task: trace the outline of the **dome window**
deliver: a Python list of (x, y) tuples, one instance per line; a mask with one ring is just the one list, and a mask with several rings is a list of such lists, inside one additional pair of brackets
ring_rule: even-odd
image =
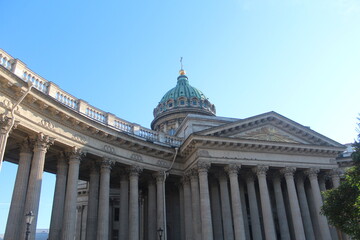
[(193, 99), (192, 101), (192, 105), (196, 106), (198, 103), (196, 99)]

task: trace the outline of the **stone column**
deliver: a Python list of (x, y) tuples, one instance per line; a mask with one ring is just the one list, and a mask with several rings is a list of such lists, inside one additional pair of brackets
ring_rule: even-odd
[(155, 182), (153, 178), (150, 178), (148, 182), (148, 240), (157, 240), (157, 230), (156, 226), (157, 224), (156, 215), (157, 211), (156, 204), (156, 189)]
[[(38, 134), (35, 138), (35, 142), (34, 151), (28, 185), (26, 197), (25, 209), (25, 213), (32, 211), (35, 216), (31, 225), (30, 226), (30, 232), (29, 239), (31, 240), (35, 240), (35, 233), (37, 222), (40, 196), (42, 180), (44, 166), (45, 160), (45, 156), (48, 148), (54, 143), (54, 139), (42, 133), (38, 133)], [(26, 226), (25, 219), (23, 219), (23, 223), (21, 227), (22, 235), (20, 239), (25, 239), (25, 234)]]
[(108, 239), (109, 237), (109, 202), (110, 182), (110, 178), (111, 168), (114, 163), (114, 161), (108, 158), (104, 158), (101, 160), (100, 171), (100, 178), (99, 201), (98, 214), (97, 235), (97, 239)]
[(296, 179), (296, 184), (300, 207), (303, 220), (304, 227), (306, 238), (308, 240), (315, 240), (315, 237), (312, 224), (312, 220), (310, 214), (308, 203), (305, 190), (304, 183), (304, 176), (301, 174), (297, 174)]
[(305, 234), (302, 220), (300, 208), (298, 199), (295, 186), (294, 179), (294, 173), (297, 169), (294, 167), (287, 167), (282, 169), (281, 168), (281, 173), (285, 175), (286, 182), (289, 198), (291, 212), (292, 220), (294, 228), (295, 236), (296, 240), (305, 240)]
[(120, 206), (119, 227), (119, 240), (128, 240), (129, 234), (129, 184), (129, 180), (128, 171), (124, 169), (121, 171), (120, 184)]
[(276, 240), (276, 237), (274, 223), (271, 204), (269, 194), (266, 178), (266, 173), (268, 169), (268, 166), (260, 165), (258, 165), (254, 170), (256, 171), (259, 183), (259, 186), (261, 202), (263, 216), (264, 226), (265, 236), (267, 240)]
[(219, 240), (223, 240), (222, 220), (221, 211), (220, 195), (218, 182), (213, 179), (210, 182), (211, 203), (212, 213), (213, 227), (214, 235), (214, 239)]
[(139, 240), (140, 234), (139, 236), (140, 231), (139, 220), (139, 202), (138, 200), (139, 196), (139, 192), (138, 185), (139, 175), (142, 171), (141, 167), (136, 165), (134, 165), (129, 168), (130, 194), (129, 199), (129, 240)]
[(311, 168), (313, 169), (310, 169), (305, 172), (308, 176), (310, 181), (312, 193), (313, 194), (314, 202), (315, 209), (317, 214), (316, 214), (322, 238), (325, 239), (332, 239), (331, 236), (328, 223), (326, 217), (320, 214), (320, 212), (322, 204), (322, 199), (319, 186), (317, 175), (319, 171), (319, 169), (315, 168)]
[(98, 211), (99, 189), (99, 168), (97, 163), (93, 162), (90, 171), (89, 191), (88, 198), (88, 208), (87, 212), (86, 231), (86, 240), (96, 240), (97, 233)]
[(246, 239), (244, 222), (241, 202), (240, 195), (238, 177), (238, 172), (241, 166), (242, 165), (232, 164), (231, 164), (227, 166), (226, 165), (225, 170), (229, 175), (230, 183), (231, 193), (232, 213), (234, 226), (235, 240), (239, 240)]
[(248, 216), (246, 204), (245, 190), (244, 183), (243, 181), (240, 181), (239, 184), (240, 195), (242, 208), (244, 223), (245, 229), (246, 239), (251, 239), (249, 225), (248, 220)]
[(57, 240), (60, 238), (61, 234), (63, 216), (64, 212), (63, 211), (65, 203), (66, 184), (67, 178), (68, 165), (63, 152), (60, 152), (57, 161), (57, 168), (55, 188), (52, 211), (50, 226), (49, 239), (52, 240)]
[(275, 197), (276, 203), (277, 212), (279, 223), (281, 238), (283, 240), (289, 240), (291, 239), (289, 229), (287, 217), (286, 212), (283, 195), (282, 193), (281, 182), (280, 174), (274, 174), (273, 177), (273, 184)]
[(252, 238), (258, 240), (262, 240), (262, 234), (260, 222), (258, 206), (257, 199), (254, 182), (255, 181), (255, 177), (252, 173), (248, 172), (245, 177), (246, 177), (246, 182), (248, 194), (250, 210), (251, 224)]
[(192, 233), (193, 240), (198, 240), (202, 239), (201, 235), (201, 231), (200, 204), (199, 187), (198, 174), (196, 169), (191, 169), (189, 174), (190, 174), (191, 191), (192, 203), (192, 220), (193, 226), (192, 224), (193, 235)]
[(80, 164), (81, 157), (82, 153), (80, 149), (73, 147), (67, 153), (69, 160), (69, 167), (67, 181), (67, 185), (65, 202), (64, 211), (62, 235), (62, 240), (70, 240), (74, 239), (75, 235), (76, 225), (76, 208), (77, 194), (78, 180)]
[(330, 175), (332, 180), (333, 188), (338, 188), (340, 185), (340, 176), (342, 172), (341, 171), (339, 168), (334, 168), (330, 171)]
[(21, 225), (19, 223), (23, 221), (24, 217), (24, 207), (26, 196), (26, 192), (28, 183), (30, 168), (32, 153), (31, 149), (31, 145), (27, 137), (20, 147), (20, 155), (17, 173), (9, 212), (7, 222), (4, 239), (19, 239), (19, 234), (23, 229), (19, 230)]
[(185, 229), (185, 239), (188, 240), (192, 240), (192, 234), (193, 230), (192, 229), (193, 224), (192, 223), (192, 201), (191, 192), (190, 181), (189, 177), (185, 175), (183, 178), (184, 199), (184, 209)]
[(211, 164), (206, 162), (198, 162), (199, 185), (200, 187), (200, 203), (201, 211), (202, 233), (202, 239), (205, 240), (212, 240), (213, 238), (212, 219), (211, 215), (210, 196), (209, 192), (208, 175), (208, 169), (210, 168)]
[(165, 230), (164, 221), (164, 186), (165, 172), (161, 171), (154, 174), (154, 176), (156, 179), (156, 188), (157, 196), (156, 194), (157, 204), (156, 208), (157, 212), (157, 225), (156, 229), (157, 229), (161, 228)]
[(182, 182), (178, 182), (177, 184), (179, 192), (179, 196), (180, 218), (180, 238), (181, 240), (185, 240), (185, 229), (184, 212), (184, 195), (183, 186)]
[(229, 240), (233, 240), (234, 238), (233, 225), (232, 218), (230, 201), (229, 196), (228, 184), (227, 177), (224, 172), (219, 172), (218, 175), (219, 182), (220, 188), (220, 192), (222, 211), (223, 228), (224, 234), (224, 239)]
[(78, 205), (76, 208), (77, 212), (76, 221), (76, 235), (75, 239), (81, 240), (82, 236), (82, 222), (84, 207), (84, 205)]

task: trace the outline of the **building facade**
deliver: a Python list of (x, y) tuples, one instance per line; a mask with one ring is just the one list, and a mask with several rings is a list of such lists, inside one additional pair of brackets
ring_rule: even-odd
[(41, 185), (43, 170), (57, 175), (49, 236), (50, 240), (90, 240), (94, 239), (149, 240), (159, 239), (160, 229), (164, 230), (161, 239), (176, 240), (229, 240), (252, 239), (256, 240), (291, 239), (343, 239), (342, 235), (329, 225), (326, 218), (319, 214), (322, 203), (321, 191), (338, 186), (340, 173), (336, 158), (346, 147), (275, 112), (270, 112), (242, 119), (217, 117), (215, 107), (201, 91), (191, 86), (184, 70), (180, 70), (176, 86), (165, 94), (154, 110), (154, 119), (149, 129), (128, 122), (110, 113), (105, 112), (70, 94), (35, 73), (19, 60), (0, 50), (0, 128), (0, 145), (3, 160), (19, 164), (5, 235), (5, 240), (24, 239), (26, 226), (24, 214), (30, 211), (34, 212), (35, 218), (30, 230), (30, 239), (34, 240)]

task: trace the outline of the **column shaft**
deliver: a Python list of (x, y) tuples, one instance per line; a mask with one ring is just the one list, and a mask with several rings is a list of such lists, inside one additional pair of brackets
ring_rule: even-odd
[(240, 169), (240, 165), (239, 165), (231, 164), (233, 165), (228, 165), (225, 170), (227, 171), (229, 176), (230, 182), (231, 195), (232, 211), (233, 220), (234, 226), (235, 240), (241, 240), (246, 238), (245, 231), (242, 208), (241, 203), (239, 187), (238, 176), (238, 170)]
[(101, 161), (100, 178), (99, 201), (98, 214), (97, 235), (97, 239), (108, 239), (109, 237), (109, 202), (110, 182), (110, 178), (111, 166), (113, 165), (113, 161), (105, 158)]
[(242, 208), (244, 223), (245, 229), (246, 239), (251, 239), (249, 226), (248, 217), (247, 209), (246, 204), (245, 191), (244, 182), (242, 181), (239, 182), (240, 195)]
[(231, 207), (230, 203), (228, 186), (227, 177), (224, 173), (220, 173), (219, 176), (220, 194), (221, 198), (222, 214), (223, 223), (224, 239), (229, 240), (234, 240), (233, 224), (232, 220)]
[(88, 201), (87, 219), (86, 224), (86, 240), (96, 240), (97, 233), (98, 211), (99, 189), (99, 169), (96, 163), (92, 163), (90, 174), (89, 188)]
[[(35, 216), (31, 225), (30, 226), (30, 231), (29, 240), (35, 240), (35, 234), (36, 230), (39, 205), (41, 189), (42, 179), (45, 160), (45, 156), (48, 148), (54, 141), (54, 139), (47, 136), (42, 133), (40, 133), (36, 136), (36, 140), (35, 144), (33, 157), (31, 165), (31, 169), (29, 179), (26, 197), (25, 209), (25, 213), (32, 211)], [(21, 227), (22, 234), (20, 239), (25, 239), (25, 234), (26, 226), (25, 219), (23, 219), (23, 224)]]
[(179, 195), (180, 217), (180, 238), (181, 240), (185, 240), (185, 228), (184, 211), (184, 193), (182, 183), (180, 183), (178, 187), (179, 191)]
[(283, 195), (282, 192), (280, 177), (279, 175), (275, 175), (273, 179), (273, 183), (275, 196), (277, 212), (279, 223), (281, 239), (284, 240), (289, 240), (291, 239), (289, 229), (286, 213), (286, 212)]
[(201, 234), (201, 228), (200, 207), (200, 203), (199, 188), (198, 175), (196, 170), (192, 169), (190, 175), (191, 187), (192, 207), (192, 219), (193, 227), (192, 225), (193, 235), (192, 233), (193, 240), (198, 240), (202, 239)]
[(269, 168), (266, 166), (258, 166), (256, 169), (257, 174), (259, 183), (260, 194), (263, 217), (264, 225), (265, 236), (267, 240), (276, 240), (276, 237), (274, 224), (271, 205), (268, 188), (267, 185), (266, 176), (266, 172)]
[(120, 206), (119, 227), (119, 240), (127, 240), (129, 236), (129, 184), (128, 171), (124, 170), (121, 172), (120, 187)]
[(129, 240), (139, 240), (140, 234), (139, 236), (140, 231), (139, 218), (139, 192), (138, 185), (139, 175), (142, 169), (138, 166), (133, 166), (128, 170), (130, 171), (129, 176), (130, 186), (129, 207)]
[(318, 181), (317, 177), (317, 173), (320, 171), (317, 169), (311, 169), (307, 171), (306, 172), (310, 181), (312, 193), (313, 194), (314, 202), (315, 209), (317, 214), (316, 214), (318, 221), (321, 235), (323, 239), (332, 239), (331, 236), (328, 223), (326, 217), (320, 214), (320, 212), (322, 204), (322, 199), (321, 195)]
[(157, 211), (156, 204), (156, 188), (155, 183), (153, 179), (150, 179), (148, 183), (148, 240), (158, 240), (156, 239), (157, 235), (157, 230), (156, 215)]
[(63, 211), (65, 203), (66, 184), (68, 167), (65, 157), (63, 153), (61, 153), (57, 160), (57, 167), (56, 180), (52, 212), (50, 225), (49, 240), (57, 240), (60, 238), (61, 234), (63, 215)]
[(282, 172), (285, 176), (287, 188), (288, 192), (292, 218), (296, 240), (305, 240), (305, 234), (302, 220), (301, 215), (298, 198), (297, 195), (294, 180), (294, 173), (296, 169), (292, 167), (287, 167), (281, 170)]
[(210, 198), (209, 189), (208, 178), (208, 174), (207, 172), (210, 167), (209, 163), (200, 162), (198, 165), (199, 182), (200, 190), (200, 203), (201, 211), (202, 233), (202, 239), (205, 240), (212, 240), (213, 238), (212, 219), (211, 215)]
[(193, 231), (192, 228), (193, 224), (192, 223), (192, 204), (191, 189), (189, 179), (187, 176), (184, 176), (183, 180), (184, 198), (184, 209), (185, 229), (185, 239), (188, 240), (192, 240)]
[(164, 221), (164, 184), (165, 172), (157, 172), (159, 173), (155, 174), (156, 180), (156, 184), (157, 200), (157, 204), (156, 208), (157, 212), (157, 228), (155, 229), (163, 228), (161, 229), (165, 230)]
[(296, 180), (297, 189), (299, 200), (300, 207), (303, 220), (304, 227), (306, 238), (308, 240), (315, 240), (315, 237), (312, 224), (312, 220), (310, 214), (308, 203), (305, 190), (304, 184), (304, 180), (303, 175), (297, 175)]
[(30, 147), (29, 141), (25, 140), (21, 146), (20, 151), (20, 155), (17, 173), (14, 188), (8, 217), (6, 227), (4, 239), (19, 239), (20, 227), (19, 223), (23, 221), (24, 215), (24, 207), (26, 196), (26, 192), (28, 183), (30, 168), (32, 153)]
[(213, 223), (214, 239), (219, 240), (223, 240), (222, 220), (221, 211), (220, 194), (219, 190), (219, 186), (217, 182), (217, 181), (212, 180), (210, 184), (211, 199), (211, 203), (212, 213)]
[(81, 151), (74, 147), (67, 154), (69, 158), (69, 169), (68, 174), (66, 194), (64, 210), (63, 224), (62, 235), (62, 240), (73, 240), (75, 236), (76, 231), (76, 208), (77, 194), (78, 180), (80, 164), (81, 155)]
[(257, 198), (255, 189), (254, 178), (253, 174), (249, 173), (248, 173), (246, 177), (246, 181), (249, 201), (250, 210), (251, 224), (251, 230), (253, 239), (260, 240), (262, 240), (262, 234), (260, 222), (260, 221)]

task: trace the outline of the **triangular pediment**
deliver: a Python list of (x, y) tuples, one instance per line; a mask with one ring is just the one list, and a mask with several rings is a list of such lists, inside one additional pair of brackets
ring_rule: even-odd
[(277, 142), (295, 143), (315, 145), (326, 146), (343, 147), (343, 145), (326, 137), (314, 131), (309, 128), (287, 118), (275, 112), (269, 112), (263, 114), (229, 123), (202, 131), (195, 133), (198, 135), (223, 137), (224, 138), (230, 138), (254, 140), (262, 141)]

